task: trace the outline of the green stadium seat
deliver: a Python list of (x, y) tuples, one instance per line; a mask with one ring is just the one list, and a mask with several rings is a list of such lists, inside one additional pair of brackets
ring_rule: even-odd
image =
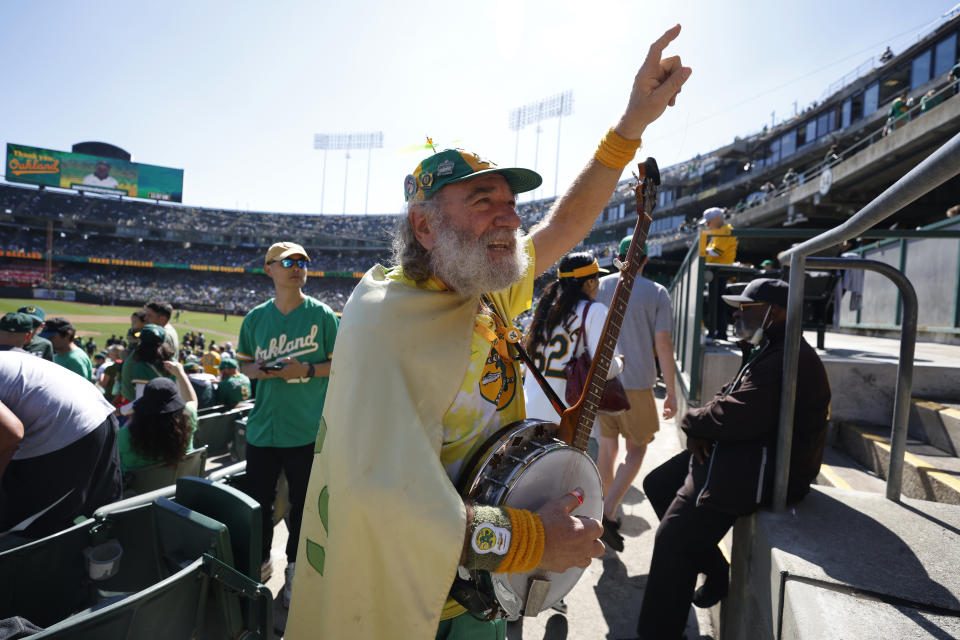
[(127, 471), (124, 475), (124, 498), (166, 487), (174, 484), (178, 478), (188, 475), (199, 476), (203, 474), (208, 452), (207, 446), (201, 446), (186, 454), (185, 458), (176, 465), (168, 465), (160, 463)]

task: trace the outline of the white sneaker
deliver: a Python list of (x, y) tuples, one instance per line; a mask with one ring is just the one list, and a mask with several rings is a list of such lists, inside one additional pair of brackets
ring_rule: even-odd
[(285, 570), (285, 579), (283, 591), (283, 606), (289, 608), (292, 592), (292, 587), (295, 570), (295, 562), (289, 562)]
[(272, 562), (272, 558), (268, 557), (261, 565), (260, 576), (260, 582), (265, 583), (269, 580), (272, 575), (273, 567)]

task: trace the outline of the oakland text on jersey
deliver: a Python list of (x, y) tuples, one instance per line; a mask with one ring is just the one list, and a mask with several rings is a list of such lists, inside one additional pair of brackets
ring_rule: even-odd
[(313, 324), (309, 334), (290, 340), (285, 333), (271, 339), (266, 350), (256, 346), (253, 360), (263, 360), (268, 361), (285, 357), (297, 357), (317, 351), (320, 347), (315, 340), (319, 329), (318, 325)]

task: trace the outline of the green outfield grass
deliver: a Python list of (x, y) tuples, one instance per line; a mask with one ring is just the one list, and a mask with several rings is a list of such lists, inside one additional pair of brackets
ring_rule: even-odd
[[(52, 300), (19, 299), (5, 298), (0, 300), (0, 311), (6, 313), (24, 306), (33, 305), (45, 310), (47, 317), (58, 316), (68, 317), (82, 336), (92, 335), (101, 348), (110, 334), (125, 335), (129, 327), (129, 316), (138, 307), (110, 306)], [(230, 341), (236, 346), (243, 317), (237, 316), (227, 316), (226, 322), (222, 314), (203, 313), (183, 311), (178, 319), (172, 319), (172, 323), (181, 336), (188, 331), (203, 331), (209, 345), (210, 338), (219, 343)]]

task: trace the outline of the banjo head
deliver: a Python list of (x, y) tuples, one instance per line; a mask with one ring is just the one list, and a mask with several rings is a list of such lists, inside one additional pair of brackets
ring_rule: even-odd
[[(480, 503), (536, 511), (549, 501), (560, 497), (578, 487), (584, 491), (584, 501), (570, 515), (601, 519), (603, 506), (602, 484), (594, 462), (584, 451), (568, 446), (555, 438), (557, 425), (537, 420), (525, 420), (510, 426), (486, 451), (480, 460), (468, 486), (468, 495)], [(509, 616), (534, 616), (556, 604), (571, 590), (583, 573), (583, 569), (575, 567), (561, 573), (538, 570), (522, 574), (492, 574), (491, 578), (498, 601)]]

